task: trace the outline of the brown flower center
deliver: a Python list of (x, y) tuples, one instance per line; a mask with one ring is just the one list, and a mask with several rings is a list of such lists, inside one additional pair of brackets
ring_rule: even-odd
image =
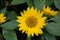
[(32, 27), (31, 28), (36, 26), (37, 24), (37, 18), (33, 16), (30, 16), (32, 17), (28, 17), (26, 20), (26, 23), (28, 27)]

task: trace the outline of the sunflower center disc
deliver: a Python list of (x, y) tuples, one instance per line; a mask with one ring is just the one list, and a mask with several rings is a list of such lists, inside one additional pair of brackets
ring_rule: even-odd
[(30, 17), (28, 17), (26, 21), (27, 26), (33, 28), (31, 27), (35, 27), (37, 24), (37, 18), (32, 16)]

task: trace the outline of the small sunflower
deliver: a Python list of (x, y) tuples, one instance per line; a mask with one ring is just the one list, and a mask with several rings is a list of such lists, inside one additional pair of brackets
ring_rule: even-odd
[(5, 19), (7, 18), (3, 16), (5, 15), (1, 13), (0, 16), (0, 24), (1, 24), (6, 21)]
[(21, 24), (17, 25), (19, 26), (19, 30), (22, 31), (23, 34), (24, 32), (29, 36), (34, 36), (35, 33), (38, 37), (38, 34), (43, 34), (42, 30), (40, 29), (45, 27), (42, 27), (46, 25), (46, 17), (42, 17), (43, 13), (44, 12), (37, 11), (37, 9), (34, 9), (32, 6), (31, 10), (28, 6), (27, 11), (22, 12), (21, 15), (23, 16), (17, 16), (17, 20), (15, 20)]
[(50, 16), (55, 16), (57, 13), (57, 11), (51, 10), (52, 9), (48, 6), (44, 6), (43, 9), (44, 14), (46, 14)]

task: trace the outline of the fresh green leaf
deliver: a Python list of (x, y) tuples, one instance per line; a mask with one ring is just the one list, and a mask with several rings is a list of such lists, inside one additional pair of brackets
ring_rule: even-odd
[(27, 3), (29, 7), (32, 7), (33, 5), (33, 1), (31, 0), (26, 0)]
[(37, 10), (41, 10), (45, 4), (45, 0), (39, 1), (41, 0), (26, 0), (27, 3), (29, 7), (33, 7), (39, 9)]
[(7, 10), (7, 7), (6, 7), (4, 8), (0, 11), (0, 13), (1, 13), (5, 14)]
[(44, 35), (46, 40), (56, 40), (54, 35), (47, 33)]
[(45, 31), (45, 33), (41, 36), (41, 40), (56, 40), (55, 37), (55, 35), (53, 35)]
[(52, 19), (58, 24), (60, 24), (60, 10), (55, 17), (55, 18)]
[(20, 4), (25, 3), (26, 0), (12, 0), (11, 5), (16, 5)]
[(48, 23), (47, 26), (48, 27), (45, 27), (48, 32), (55, 35), (60, 36), (60, 12), (58, 12), (56, 16), (54, 16), (56, 17), (51, 19), (55, 21), (55, 22)]
[(39, 10), (43, 9), (43, 7), (45, 4), (45, 0), (42, 1), (38, 0), (33, 0), (33, 3), (34, 7), (38, 9)]
[(54, 0), (54, 5), (55, 3), (56, 8), (60, 9), (60, 0)]
[(13, 30), (9, 30), (3, 29), (2, 32), (3, 33), (3, 37), (7, 40), (17, 40), (17, 37), (14, 31)]
[(8, 12), (7, 16), (7, 20), (16, 20), (17, 14), (13, 11), (9, 12)]
[(59, 10), (55, 17), (54, 17), (50, 20), (54, 20), (57, 24), (60, 24), (60, 12)]
[(45, 5), (50, 5), (55, 1), (53, 0), (46, 0), (45, 3)]
[(45, 27), (48, 32), (54, 35), (59, 36), (60, 36), (60, 24), (56, 23), (51, 23), (53, 22), (49, 23), (48, 23), (46, 27)]
[(9, 21), (1, 25), (1, 27), (5, 29), (12, 30), (17, 28), (17, 24), (19, 24), (14, 20), (10, 21)]

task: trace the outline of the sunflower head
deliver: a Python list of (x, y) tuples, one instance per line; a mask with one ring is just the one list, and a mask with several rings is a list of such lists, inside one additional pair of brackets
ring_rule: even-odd
[(39, 11), (41, 10), (37, 11), (37, 9), (32, 8), (34, 7), (30, 8), (28, 6), (27, 11), (21, 12), (21, 15), (23, 16), (17, 16), (17, 20), (15, 21), (19, 22), (18, 27), (19, 25), (19, 31), (22, 31), (23, 34), (24, 32), (29, 36), (34, 36), (35, 33), (38, 37), (38, 34), (43, 34), (42, 27), (43, 29), (46, 24), (46, 17), (42, 17), (43, 14), (44, 13)]
[(51, 16), (55, 16), (57, 13), (57, 11), (51, 10), (52, 9), (48, 6), (45, 6), (44, 4), (43, 10), (44, 14)]
[(5, 15), (1, 13), (0, 16), (0, 24), (6, 21), (5, 19), (7, 18), (3, 16)]

